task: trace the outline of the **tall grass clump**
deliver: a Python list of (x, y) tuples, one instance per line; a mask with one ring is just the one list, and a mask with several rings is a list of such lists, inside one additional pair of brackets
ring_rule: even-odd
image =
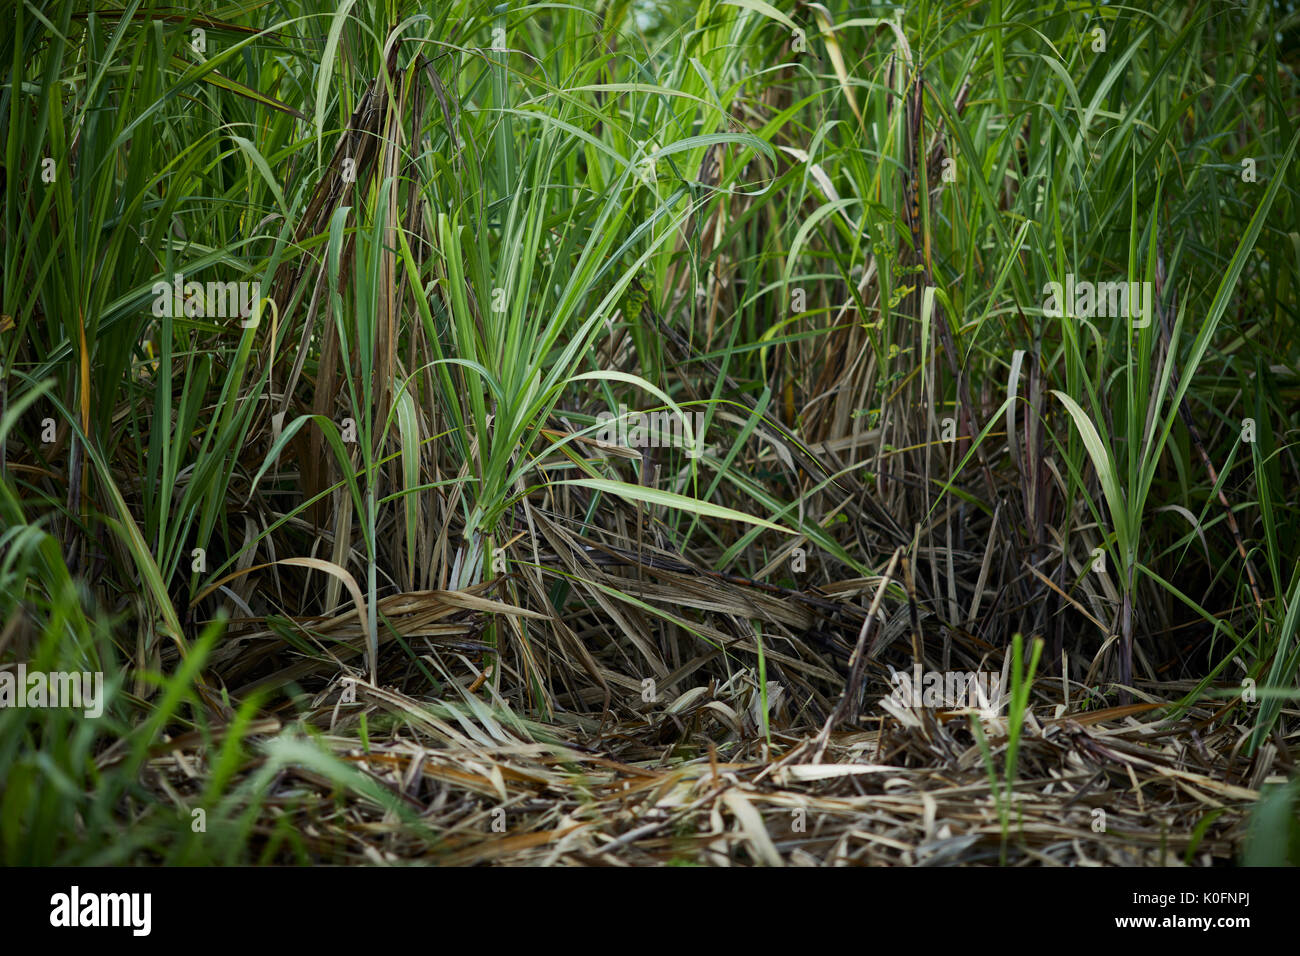
[(1210, 732), (1236, 736), (1260, 783), (1293, 734), (1300, 648), (1300, 473), (1291, 439), (1300, 423), (1295, 12), (1275, 2), (1122, 5), (761, 3), (754, 0), (503, 4), (481, 0), (234, 4), (202, 16), (138, 2), (19, 4), (0, 44), (3, 183), (0, 323), (0, 665), (105, 675), (105, 713), (0, 709), (0, 818), (5, 862), (267, 862), (347, 859), (358, 823), (335, 811), (356, 800), (386, 843), (366, 859), (460, 853), (487, 810), (434, 825), (407, 756), (376, 753), (409, 732), (449, 748), (603, 747), (614, 738), (683, 761), (789, 751), (896, 664), (965, 669), (1014, 655), (1017, 682), (1004, 778), (989, 763), (1005, 841), (1023, 717), (1061, 686), (1061, 718), (1096, 696), (1172, 722), (1212, 701)]

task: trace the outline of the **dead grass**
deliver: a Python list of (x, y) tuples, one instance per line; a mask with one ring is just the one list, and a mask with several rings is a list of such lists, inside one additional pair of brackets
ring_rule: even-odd
[[(359, 668), (360, 631), (354, 614), (309, 624), (314, 634), (350, 641), (321, 661), (306, 659), (247, 684), (241, 693), (293, 681), (316, 688), (297, 719), (319, 732), (318, 742), (404, 803), (429, 833), (372, 801), (339, 798), (331, 780), (301, 766), (281, 769), (262, 799), (255, 832), (268, 836), (287, 814), (311, 858), (338, 863), (433, 862), (450, 865), (974, 865), (998, 863), (1004, 844), (997, 799), (969, 721), (980, 720), (1000, 776), (1007, 742), (1005, 707), (996, 715), (898, 706), (876, 661), (866, 670), (863, 714), (818, 740), (834, 695), (814, 688), (836, 678), (831, 662), (768, 648), (770, 746), (764, 735), (761, 697), (752, 667), (718, 668), (736, 655), (711, 650), (683, 664), (655, 685), (660, 699), (646, 702), (612, 670), (597, 668), (611, 694), (603, 720), (559, 706), (544, 724), (516, 719), (511, 702), (521, 691), (481, 673), (485, 596), (426, 592), (386, 597), (382, 610), (407, 643), (445, 675), (436, 701), (405, 653), (384, 652), (381, 685), (372, 685)], [(1253, 725), (1237, 705), (1196, 704), (1172, 721), (1164, 717), (1189, 687), (1137, 685), (1138, 704), (1103, 707), (1088, 689), (1047, 677), (1037, 680), (1023, 732), (1005, 846), (1011, 865), (1207, 866), (1237, 858), (1261, 784), (1282, 781), (1293, 766), (1285, 748), (1265, 746), (1250, 760), (1242, 752)], [(194, 733), (159, 746), (145, 779), (161, 798), (190, 806), (204, 779), (211, 745)], [(750, 588), (697, 576), (676, 603), (718, 609), (750, 601), (798, 625), (804, 609)], [(245, 681), (257, 641), (270, 633), (252, 621), (236, 625), (218, 672)], [(997, 670), (1002, 660), (958, 639), (947, 649), (952, 659)], [(248, 742), (274, 738), (286, 729), (273, 717), (254, 726)], [(667, 599), (646, 582), (646, 599)], [(240, 773), (253, 774), (261, 763), (254, 758)]]

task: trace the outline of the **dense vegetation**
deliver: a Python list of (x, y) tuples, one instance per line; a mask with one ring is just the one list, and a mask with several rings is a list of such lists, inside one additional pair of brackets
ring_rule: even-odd
[[(7, 862), (194, 862), (504, 858), (533, 849), (572, 862), (613, 849), (646, 860), (858, 859), (837, 830), (823, 849), (787, 831), (797, 802), (882, 793), (877, 778), (840, 776), (816, 793), (796, 789), (824, 759), (971, 772), (995, 823), (942, 851), (1028, 861), (1051, 842), (1007, 813), (1023, 790), (1079, 798), (1077, 786), (1023, 787), (1062, 739), (1110, 723), (1144, 735), (1131, 752), (1215, 782), (1219, 810), (1136, 801), (1134, 833), (1164, 805), (1184, 853), (1280, 860), (1298, 831), (1291, 806), (1300, 640), (1300, 400), (1297, 13), (1275, 3), (918, 2), (900, 6), (759, 2), (235, 2), (177, 7), (21, 1), (3, 41), (3, 276), (0, 280), (0, 662), (33, 670), (103, 672), (107, 702), (99, 719), (68, 709), (0, 709), (0, 858)], [(877, 708), (895, 667), (1010, 673), (1011, 710), (936, 720)], [(1110, 787), (1128, 788), (1131, 770), (1080, 744)], [(746, 787), (720, 785), (722, 764)]]

